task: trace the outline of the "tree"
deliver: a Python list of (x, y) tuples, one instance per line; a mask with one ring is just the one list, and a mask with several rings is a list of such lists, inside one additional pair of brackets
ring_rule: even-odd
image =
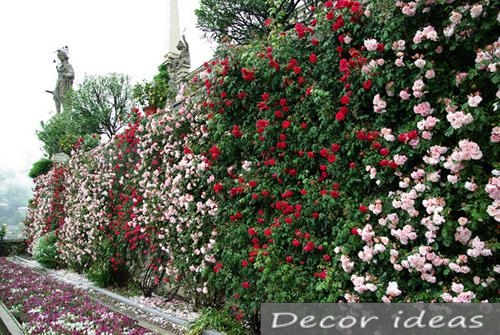
[(86, 76), (79, 88), (70, 95), (68, 105), (71, 112), (75, 117), (81, 123), (80, 127), (82, 132), (87, 134), (94, 133), (105, 135), (110, 138), (122, 128), (131, 109), (132, 103), (132, 90), (129, 77), (122, 74), (113, 73), (103, 76)]
[(175, 97), (175, 93), (169, 86), (169, 76), (167, 66), (166, 64), (161, 64), (158, 68), (158, 73), (154, 76), (152, 81), (145, 81), (142, 83), (137, 83), (132, 89), (134, 99), (143, 107), (158, 107), (163, 108), (167, 102), (168, 99)]
[(42, 121), (41, 124), (41, 129), (36, 132), (38, 138), (43, 144), (43, 149), (49, 157), (57, 153), (64, 152), (62, 153), (70, 154), (74, 144), (79, 138), (86, 133), (81, 129), (82, 123), (77, 120), (76, 116), (66, 109), (61, 112), (56, 114), (46, 122)]
[[(255, 38), (260, 38), (268, 34), (269, 30), (266, 26), (266, 20), (271, 19), (276, 24), (281, 24), (285, 30), (292, 28), (297, 20), (308, 18), (311, 14), (310, 7), (318, 4), (320, 0), (200, 0), (200, 6), (195, 12), (197, 16), (197, 24), (200, 29), (208, 34), (218, 42), (222, 42), (227, 41), (241, 44)], [(299, 14), (305, 12), (305, 17)], [(302, 7), (305, 11), (298, 11)]]

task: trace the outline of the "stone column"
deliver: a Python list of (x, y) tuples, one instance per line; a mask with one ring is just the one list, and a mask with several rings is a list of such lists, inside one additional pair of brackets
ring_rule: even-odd
[(189, 47), (184, 35), (181, 40), (179, 15), (178, 6), (178, 0), (168, 0), (168, 51), (164, 58), (164, 64), (166, 64), (170, 76), (169, 85), (174, 91), (177, 91), (181, 82), (185, 79), (190, 70), (190, 64)]
[(180, 27), (178, 5), (178, 0), (167, 0), (169, 4), (168, 9), (168, 35), (167, 33), (168, 41), (168, 52), (166, 56), (167, 58), (170, 53), (178, 57), (177, 44), (181, 40)]

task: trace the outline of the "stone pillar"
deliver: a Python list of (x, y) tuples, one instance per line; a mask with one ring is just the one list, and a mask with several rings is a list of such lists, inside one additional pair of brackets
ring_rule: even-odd
[(168, 51), (164, 58), (164, 63), (167, 67), (170, 79), (169, 81), (169, 85), (176, 93), (181, 82), (183, 82), (189, 73), (190, 69), (190, 63), (189, 46), (183, 34), (182, 38), (181, 40), (179, 15), (178, 6), (178, 0), (168, 0), (168, 39)]
[(169, 4), (168, 9), (168, 32), (167, 36), (168, 40), (168, 52), (166, 58), (171, 54), (178, 56), (179, 54), (177, 50), (177, 43), (181, 40), (179, 16), (178, 5), (178, 0), (167, 0)]

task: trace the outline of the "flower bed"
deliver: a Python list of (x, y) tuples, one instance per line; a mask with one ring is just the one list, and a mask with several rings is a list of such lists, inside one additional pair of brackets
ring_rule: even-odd
[(136, 321), (116, 313), (85, 297), (84, 293), (68, 284), (60, 283), (53, 279), (39, 274), (29, 269), (13, 263), (4, 258), (0, 258), (0, 298), (5, 304), (22, 322), (24, 331), (28, 334), (128, 334), (152, 334), (145, 329), (139, 326)]

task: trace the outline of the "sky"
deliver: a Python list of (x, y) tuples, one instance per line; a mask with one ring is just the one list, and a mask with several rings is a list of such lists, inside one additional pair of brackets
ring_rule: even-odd
[[(0, 115), (0, 175), (14, 172), (19, 183), (31, 183), (27, 175), (32, 163), (43, 157), (42, 146), (35, 135), (41, 120), (47, 120), (56, 113), (53, 98), (44, 90), (53, 90), (57, 77), (54, 61), (57, 49), (67, 45), (69, 49), (69, 61), (75, 71), (74, 89), (85, 75), (103, 75), (114, 72), (130, 75), (133, 83), (152, 79), (168, 50), (168, 0), (17, 0), (13, 1), (0, 1), (0, 99), (2, 103)], [(181, 33), (185, 33), (187, 40), (190, 45), (191, 65), (193, 69), (210, 59), (214, 48), (195, 27), (197, 21), (193, 11), (198, 5), (199, 0), (178, 0)]]

